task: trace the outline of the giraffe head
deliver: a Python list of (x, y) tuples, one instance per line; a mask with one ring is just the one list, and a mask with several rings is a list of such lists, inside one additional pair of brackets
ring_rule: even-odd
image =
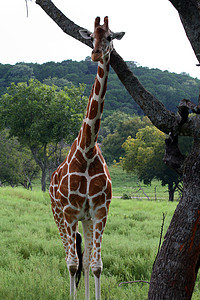
[(93, 49), (91, 57), (93, 61), (98, 61), (103, 57), (109, 54), (113, 49), (113, 39), (117, 39), (119, 40), (124, 36), (125, 32), (119, 32), (115, 33), (110, 30), (108, 24), (108, 19), (107, 15), (104, 19), (104, 24), (100, 26), (100, 17), (96, 17), (94, 25), (94, 31), (92, 34), (90, 31), (86, 30), (81, 30), (79, 31), (81, 35), (83, 38), (92, 40), (93, 44)]

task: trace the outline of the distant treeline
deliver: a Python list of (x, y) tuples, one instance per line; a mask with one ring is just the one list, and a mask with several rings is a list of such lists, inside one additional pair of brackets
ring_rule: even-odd
[[(6, 88), (13, 82), (17, 83), (27, 81), (31, 78), (35, 78), (47, 84), (54, 84), (61, 87), (66, 85), (72, 83), (76, 86), (80, 83), (86, 84), (85, 95), (89, 96), (97, 69), (97, 64), (91, 61), (90, 57), (88, 57), (83, 61), (79, 62), (70, 60), (67, 60), (60, 63), (50, 62), (41, 64), (33, 63), (17, 63), (16, 65), (4, 64), (0, 64), (0, 96), (6, 92)], [(195, 79), (184, 73), (180, 74), (171, 73), (167, 71), (162, 71), (158, 69), (151, 69), (139, 66), (134, 62), (127, 62), (130, 68), (147, 90), (157, 97), (168, 109), (175, 112), (178, 104), (181, 99), (185, 98), (197, 103), (198, 93), (199, 95), (200, 80)], [(111, 67), (109, 76), (108, 87), (106, 97), (104, 113), (104, 118), (109, 115), (114, 111), (119, 110), (126, 113), (142, 115), (142, 111), (133, 100), (119, 80)]]

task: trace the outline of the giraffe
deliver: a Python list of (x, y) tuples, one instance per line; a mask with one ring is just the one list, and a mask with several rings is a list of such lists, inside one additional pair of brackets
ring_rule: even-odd
[(106, 93), (109, 68), (110, 54), (113, 49), (112, 39), (122, 39), (124, 32), (115, 33), (111, 32), (108, 26), (108, 17), (104, 17), (104, 24), (100, 26), (100, 18), (96, 17), (94, 25), (94, 32), (92, 33), (86, 30), (80, 30), (80, 35), (86, 39), (91, 39), (93, 43), (93, 50), (91, 56), (92, 60), (98, 63), (97, 73), (88, 102), (85, 119), (83, 121), (81, 128), (77, 137), (72, 145), (67, 157), (52, 175), (49, 192), (50, 192), (52, 210), (63, 244), (66, 254), (66, 260), (70, 278), (70, 297), (75, 299), (76, 288), (75, 283), (75, 276), (78, 270), (80, 255), (78, 258), (76, 244), (81, 237), (77, 234), (77, 227), (78, 221), (82, 222), (85, 243), (85, 247), (83, 257), (83, 266), (85, 278), (85, 299), (89, 299), (90, 295), (89, 290), (89, 271), (91, 267), (95, 280), (95, 299), (101, 299), (100, 277), (103, 266), (101, 256), (101, 247), (102, 237), (106, 223), (110, 204), (112, 196), (112, 191), (111, 178), (108, 169), (97, 142), (97, 138), (100, 127), (101, 118), (103, 110), (105, 93)]

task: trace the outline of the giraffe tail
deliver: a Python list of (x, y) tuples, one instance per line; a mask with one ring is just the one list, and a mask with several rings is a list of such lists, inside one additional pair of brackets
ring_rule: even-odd
[(79, 264), (78, 269), (76, 273), (76, 286), (77, 288), (81, 277), (82, 269), (82, 257), (83, 255), (81, 247), (82, 239), (81, 234), (78, 232), (76, 232), (76, 247), (77, 253), (79, 260)]

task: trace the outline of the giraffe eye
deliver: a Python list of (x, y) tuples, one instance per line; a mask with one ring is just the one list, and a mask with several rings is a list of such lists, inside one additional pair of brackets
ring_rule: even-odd
[(107, 37), (107, 39), (110, 43), (112, 39), (112, 38), (111, 34), (110, 36)]

